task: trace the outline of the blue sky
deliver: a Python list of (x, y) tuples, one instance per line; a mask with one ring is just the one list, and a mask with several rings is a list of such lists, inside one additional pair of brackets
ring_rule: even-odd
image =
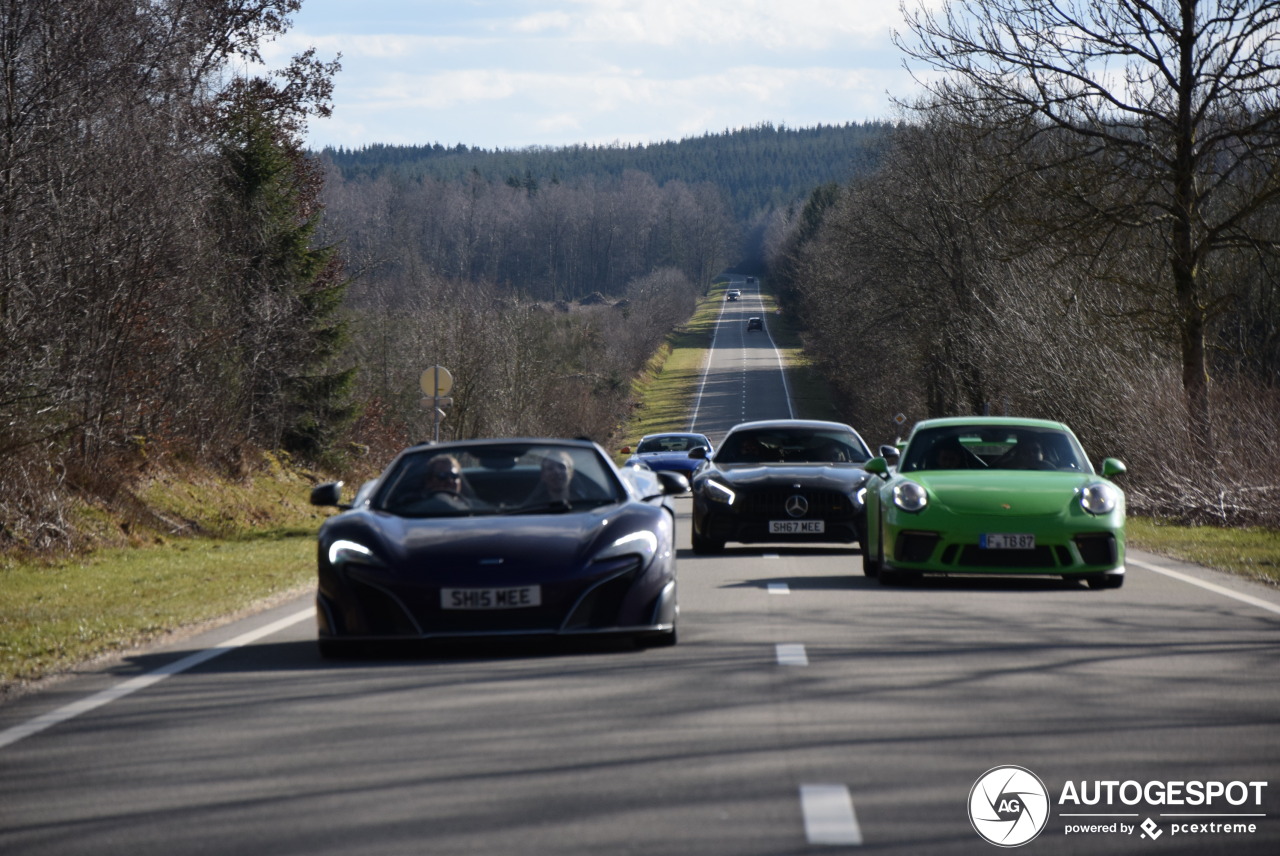
[(356, 147), (370, 143), (470, 145), (488, 149), (595, 144), (663, 142), (766, 123), (798, 127), (895, 117), (889, 95), (909, 98), (916, 89), (892, 43), (891, 31), (902, 27), (895, 0), (371, 0), (305, 0), (288, 35), (269, 46), (263, 56), (275, 67), (311, 44), (325, 60), (342, 53), (331, 119), (312, 121), (307, 145)]

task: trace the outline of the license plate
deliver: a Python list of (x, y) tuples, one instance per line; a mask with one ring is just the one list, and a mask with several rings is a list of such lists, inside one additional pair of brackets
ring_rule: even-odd
[(483, 588), (441, 589), (441, 608), (448, 610), (484, 610), (535, 607), (540, 605), (540, 586), (527, 586), (504, 588)]
[(1031, 534), (992, 533), (979, 536), (981, 549), (1006, 550), (1029, 550), (1035, 548), (1035, 536)]
[(769, 534), (825, 534), (825, 520), (776, 520), (769, 522)]

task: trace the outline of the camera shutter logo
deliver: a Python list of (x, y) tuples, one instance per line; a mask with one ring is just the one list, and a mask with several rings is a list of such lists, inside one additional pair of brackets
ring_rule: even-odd
[(972, 826), (981, 837), (992, 844), (1003, 847), (1016, 847), (1027, 843), (1039, 835), (1047, 823), (1050, 803), (1047, 790), (1040, 778), (1027, 769), (1016, 766), (1001, 766), (987, 771), (975, 782), (970, 792), (968, 809)]

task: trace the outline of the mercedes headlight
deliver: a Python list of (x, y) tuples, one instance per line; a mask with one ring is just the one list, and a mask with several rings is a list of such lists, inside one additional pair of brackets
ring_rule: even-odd
[(927, 493), (923, 487), (916, 483), (908, 481), (896, 486), (893, 491), (894, 504), (901, 509), (908, 512), (919, 512), (926, 507), (928, 500)]
[(726, 486), (715, 480), (709, 479), (703, 483), (703, 494), (710, 501), (722, 504), (732, 505), (736, 498), (735, 492)]
[(1119, 493), (1112, 485), (1104, 483), (1096, 483), (1086, 486), (1081, 493), (1080, 504), (1085, 511), (1094, 515), (1103, 515), (1108, 514), (1115, 510), (1119, 502)]

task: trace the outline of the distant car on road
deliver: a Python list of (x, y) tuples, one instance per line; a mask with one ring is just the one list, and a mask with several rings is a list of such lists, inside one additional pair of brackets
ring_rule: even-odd
[(741, 293), (740, 289), (733, 288), (735, 289), (729, 289), (726, 296), (729, 301), (736, 301), (741, 297)]
[(587, 440), (514, 439), (425, 444), (404, 450), (352, 506), (340, 502), (340, 482), (314, 487), (311, 504), (342, 508), (319, 529), (317, 607), (320, 652), (328, 657), (366, 641), (496, 636), (624, 635), (644, 644), (675, 644), (677, 615), (673, 496), (688, 491), (687, 481), (680, 475), (633, 467), (619, 470), (600, 448)]
[(763, 331), (763, 322), (761, 317), (750, 317), (747, 322), (747, 332), (756, 331)]
[(695, 553), (718, 553), (729, 540), (741, 543), (783, 542), (862, 542), (865, 520), (860, 492), (870, 477), (862, 465), (873, 456), (856, 430), (843, 423), (814, 420), (767, 420), (739, 424), (730, 430), (713, 454), (692, 453), (707, 458), (693, 476), (692, 542)]
[(882, 458), (867, 462), (866, 469), (875, 473), (866, 490), (868, 536), (864, 550), (864, 571), (885, 584), (932, 574), (1038, 575), (1083, 580), (1092, 588), (1120, 588), (1125, 576), (1125, 494), (1109, 479), (1126, 471), (1121, 461), (1107, 457), (1097, 473), (1068, 426), (1054, 421), (997, 417), (958, 417), (922, 421), (913, 428), (894, 472)]
[(674, 432), (653, 434), (642, 437), (633, 451), (630, 447), (624, 447), (621, 453), (630, 455), (624, 466), (644, 466), (655, 471), (677, 472), (689, 478), (703, 459), (690, 457), (690, 452), (696, 449), (703, 449), (708, 456), (714, 451), (711, 441), (704, 435), (696, 433), (682, 433)]

